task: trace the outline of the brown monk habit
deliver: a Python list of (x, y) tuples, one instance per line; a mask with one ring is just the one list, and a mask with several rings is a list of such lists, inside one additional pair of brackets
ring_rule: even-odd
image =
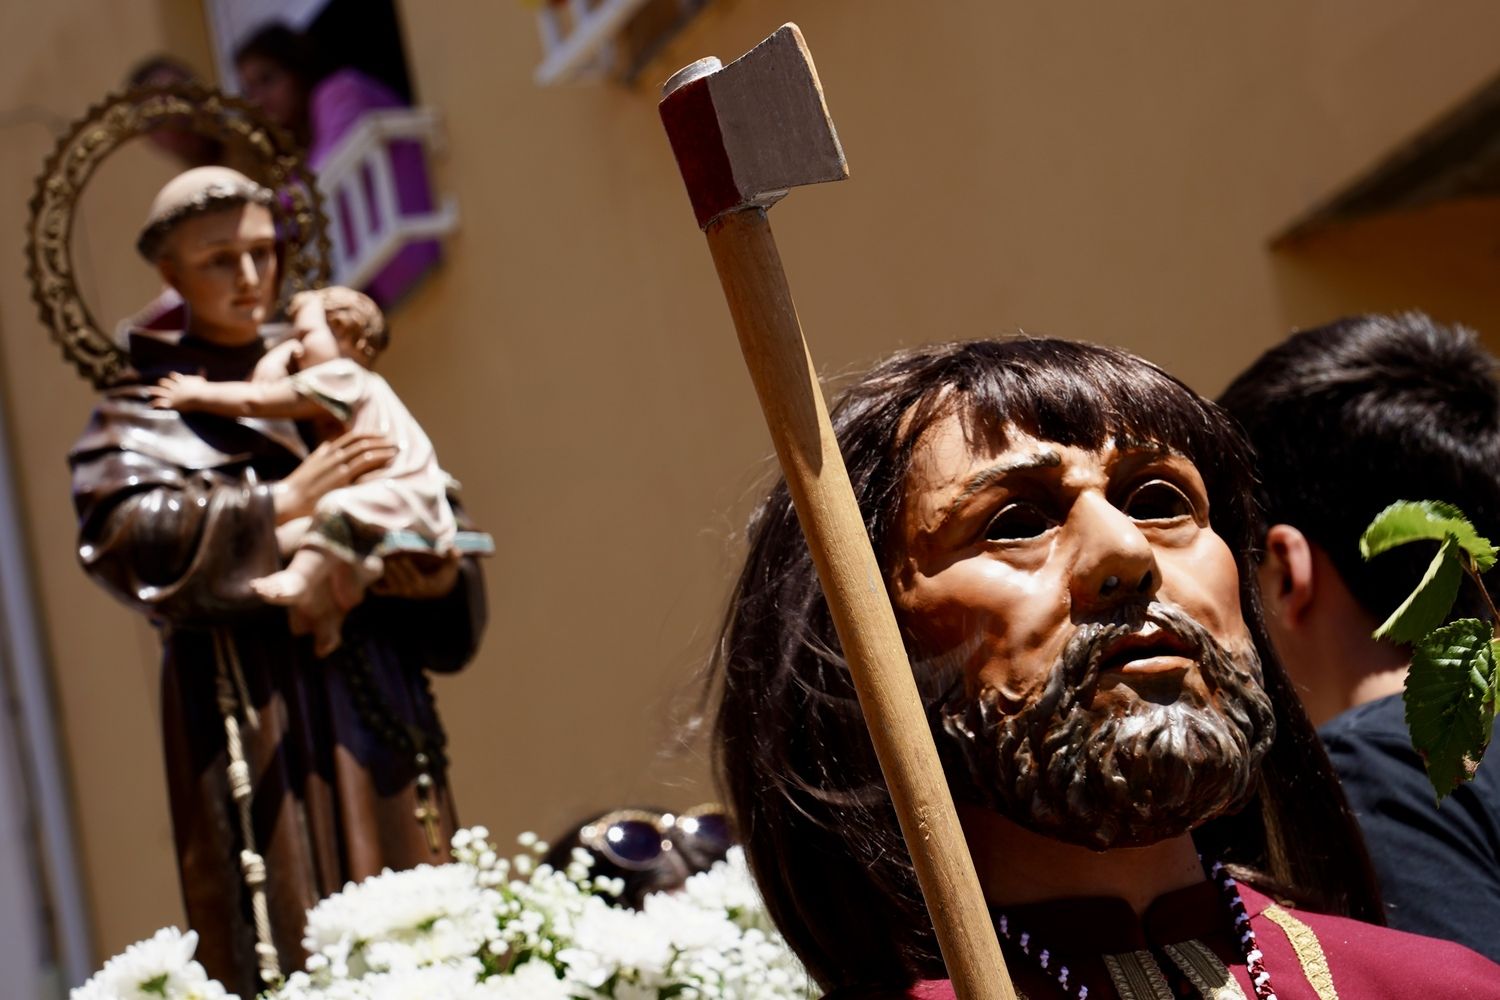
[[(305, 909), (321, 897), (383, 868), (444, 861), (455, 818), (444, 775), (440, 729), (424, 672), (460, 670), (474, 652), (484, 624), (483, 579), (470, 559), (450, 595), (429, 602), (369, 596), (347, 619), (344, 648), (324, 661), (314, 659), (309, 639), (291, 636), (285, 609), (269, 607), (250, 591), (248, 581), (280, 569), (270, 483), (290, 473), (306, 449), (294, 426), (283, 421), (241, 420), (152, 409), (139, 385), (107, 394), (70, 456), (80, 527), (79, 553), (86, 570), (115, 596), (152, 618), (161, 630), (164, 652), (161, 693), (166, 767), (179, 866), (189, 925), (200, 933), (198, 956), (210, 974), (246, 998), (258, 992), (255, 915), (241, 866), (242, 814), (231, 796), (223, 699), (235, 710), (253, 790), (250, 812), (255, 848), (265, 859), (268, 914), (282, 972), (300, 969), (305, 957), (300, 943)], [(247, 378), (264, 347), (224, 348), (183, 336), (136, 336), (130, 350), (143, 386), (171, 370), (196, 371), (216, 380)], [(430, 831), (417, 818), (425, 805), (436, 815)], [(418, 753), (428, 753), (426, 780)]]

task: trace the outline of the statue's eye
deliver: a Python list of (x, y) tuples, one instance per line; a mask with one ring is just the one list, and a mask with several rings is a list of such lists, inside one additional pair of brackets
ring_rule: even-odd
[(985, 539), (989, 541), (1006, 541), (1037, 537), (1053, 526), (1053, 521), (1033, 503), (1017, 502), (1006, 506), (990, 521), (985, 531)]
[(1143, 521), (1166, 520), (1195, 516), (1193, 504), (1179, 487), (1163, 480), (1152, 480), (1134, 489), (1121, 508), (1132, 519)]

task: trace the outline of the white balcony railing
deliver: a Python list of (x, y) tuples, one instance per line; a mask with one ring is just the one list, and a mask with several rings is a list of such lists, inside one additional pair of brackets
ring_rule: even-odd
[(587, 76), (605, 77), (611, 71), (611, 48), (616, 37), (634, 15), (651, 0), (546, 0), (537, 12), (538, 28), (545, 56), (533, 75), (538, 86), (547, 86)]
[(440, 132), (434, 112), (419, 109), (388, 109), (367, 112), (316, 171), (328, 211), (334, 283), (357, 288), (365, 286), (403, 246), (415, 241), (429, 239), (449, 233), (457, 226), (457, 206), (451, 197), (439, 200), (433, 191), (434, 209), (418, 213), (401, 211), (391, 153), (392, 143), (419, 142), (425, 155), (439, 146)]

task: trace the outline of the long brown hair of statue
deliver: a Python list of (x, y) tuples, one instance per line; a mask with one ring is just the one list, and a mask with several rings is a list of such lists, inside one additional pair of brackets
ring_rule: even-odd
[[(869, 534), (883, 565), (889, 563), (912, 447), (934, 420), (953, 412), (987, 430), (1013, 424), (1038, 438), (1093, 449), (1115, 435), (1162, 442), (1193, 460), (1207, 485), (1213, 527), (1236, 555), (1243, 612), (1262, 660), (1265, 687), (1274, 704), (1277, 730), (1255, 798), (1239, 813), (1209, 821), (1194, 832), (1202, 853), (1240, 867), (1250, 880), (1319, 910), (1385, 922), (1366, 852), (1329, 762), (1265, 636), (1253, 574), (1252, 474), (1247, 444), (1226, 414), (1161, 369), (1120, 350), (1051, 339), (1016, 339), (938, 345), (903, 352), (879, 364), (844, 391), (832, 418)], [(863, 722), (840, 646), (784, 482), (778, 482), (751, 519), (748, 554), (716, 647), (713, 673), (719, 696), (714, 733), (715, 761), (758, 883), (776, 923), (818, 982), (826, 988), (903, 984), (944, 974), (941, 959), (905, 844)], [(940, 732), (941, 680), (917, 676), (931, 725)]]

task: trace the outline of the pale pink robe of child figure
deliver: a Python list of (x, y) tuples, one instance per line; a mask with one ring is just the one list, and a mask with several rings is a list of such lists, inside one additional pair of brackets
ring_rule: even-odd
[(294, 303), (294, 338), (271, 350), (257, 367), (253, 382), (210, 382), (197, 376), (173, 374), (154, 387), (155, 405), (185, 411), (197, 410), (238, 417), (287, 417), (313, 420), (324, 440), (351, 430), (381, 436), (393, 444), (397, 454), (386, 466), (322, 497), (311, 517), (288, 523), (277, 531), (284, 552), (293, 551), (286, 569), (251, 582), (254, 589), (268, 602), (291, 607), (300, 630), (313, 633), (317, 654), (326, 655), (338, 647), (343, 618), (384, 570), (382, 556), (401, 551), (447, 558), (455, 554), (456, 520), (447, 496), (450, 479), (439, 465), (431, 441), (386, 381), (368, 368), (378, 350), (364, 326), (346, 321), (329, 324), (323, 302), (362, 302), (363, 308), (338, 312), (373, 316), (378, 327), (379, 312), (366, 297), (349, 289), (335, 288), (302, 294)]

